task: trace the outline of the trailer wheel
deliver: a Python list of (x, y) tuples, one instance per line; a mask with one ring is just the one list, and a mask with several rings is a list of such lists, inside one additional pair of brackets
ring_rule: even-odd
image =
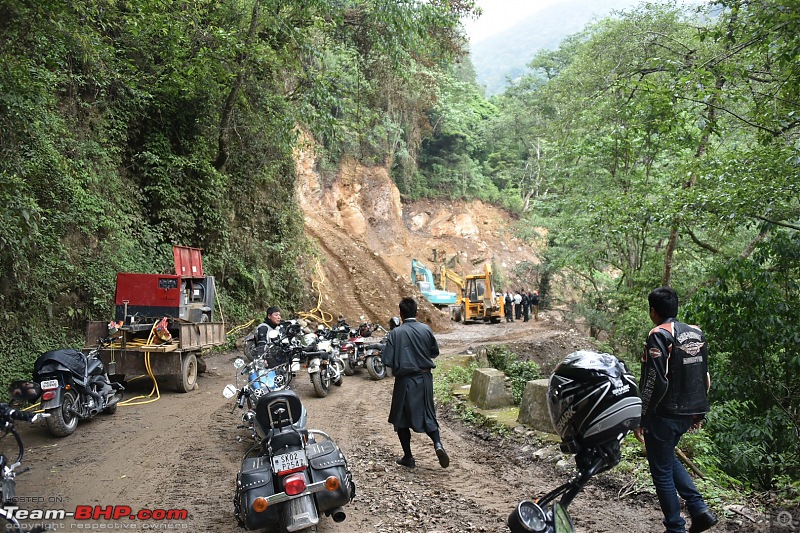
[(195, 354), (189, 353), (182, 358), (182, 367), (181, 374), (177, 380), (177, 391), (186, 393), (193, 390), (196, 384), (198, 372), (198, 366)]

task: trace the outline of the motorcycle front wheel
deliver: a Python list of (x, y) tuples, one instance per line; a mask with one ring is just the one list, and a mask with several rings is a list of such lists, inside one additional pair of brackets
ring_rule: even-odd
[(349, 358), (343, 360), (344, 370), (345, 375), (350, 376), (354, 375), (355, 373), (355, 368), (350, 358), (355, 356), (351, 353)]
[(46, 410), (51, 416), (46, 419), (46, 424), (51, 434), (57, 437), (65, 437), (73, 433), (77, 427), (78, 423), (78, 417), (76, 413), (78, 410), (78, 398), (75, 390), (64, 390), (60, 407)]
[(375, 355), (367, 358), (365, 362), (366, 367), (371, 379), (376, 380), (380, 380), (384, 379), (386, 375), (386, 370), (382, 359), (379, 355)]
[(323, 398), (327, 396), (328, 394), (331, 381), (330, 375), (327, 369), (322, 368), (317, 372), (311, 374), (311, 380), (317, 397)]

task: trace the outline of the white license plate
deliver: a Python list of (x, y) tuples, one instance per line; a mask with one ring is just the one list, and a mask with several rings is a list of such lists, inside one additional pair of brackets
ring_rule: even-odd
[(273, 470), (277, 475), (288, 471), (306, 467), (308, 464), (307, 456), (304, 450), (301, 450), (275, 456), (272, 458)]
[(41, 387), (44, 391), (45, 390), (55, 389), (59, 387), (59, 383), (58, 380), (53, 379), (51, 380), (46, 380), (41, 382)]

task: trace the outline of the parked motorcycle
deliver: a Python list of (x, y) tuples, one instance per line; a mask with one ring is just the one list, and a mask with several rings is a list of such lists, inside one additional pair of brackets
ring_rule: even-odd
[(628, 432), (639, 426), (641, 409), (638, 387), (634, 376), (627, 371), (624, 364), (612, 355), (579, 350), (567, 356), (556, 368), (550, 378), (548, 390), (548, 406), (552, 424), (562, 439), (561, 450), (566, 453), (574, 453), (578, 471), (573, 478), (535, 501), (522, 501), (510, 515), (507, 523), (511, 533), (575, 533), (575, 528), (567, 507), (593, 476), (618, 464), (621, 458), (620, 443)]
[[(234, 500), (234, 511), (240, 526), (250, 530), (268, 528), (272, 531), (315, 531), (321, 514), (332, 517), (335, 522), (342, 522), (346, 517), (343, 507), (355, 497), (355, 484), (344, 454), (326, 433), (307, 428), (307, 410), (295, 392), (287, 389), (271, 388), (266, 380), (253, 394), (254, 406), (250, 420), (255, 443), (244, 455), (237, 478)], [(229, 399), (238, 394), (237, 403), (241, 403), (241, 391), (228, 384), (223, 394)]]
[[(14, 437), (18, 450), (15, 459), (0, 453), (0, 500), (3, 504), (0, 508), (0, 525), (4, 526), (3, 531), (18, 531), (40, 532), (45, 531), (45, 527), (37, 526), (32, 528), (19, 522), (14, 514), (17, 504), (15, 486), (16, 476), (29, 470), (29, 467), (20, 467), (24, 454), (24, 447), (20, 436), (15, 427), (14, 421), (24, 421), (34, 423), (50, 415), (40, 413), (32, 414), (17, 410), (6, 404), (0, 403), (0, 438), (10, 434)], [(17, 382), (12, 385), (12, 390), (27, 391), (26, 400), (35, 400), (40, 393), (37, 384), (28, 382)]]
[(372, 380), (381, 380), (386, 377), (386, 369), (383, 363), (382, 356), (385, 344), (381, 342), (374, 342), (368, 343), (366, 339), (372, 336), (375, 331), (381, 331), (385, 334), (388, 333), (381, 325), (372, 323), (362, 323), (359, 327), (350, 330), (350, 338), (342, 345), (341, 350), (346, 356), (344, 360), (344, 370), (346, 375), (355, 375), (357, 368), (366, 368)]
[(41, 409), (51, 415), (46, 420), (48, 429), (53, 436), (64, 437), (73, 433), (77, 427), (79, 420), (91, 418), (101, 412), (112, 414), (116, 412), (118, 404), (122, 399), (124, 388), (122, 384), (110, 381), (103, 364), (99, 357), (100, 350), (109, 347), (113, 341), (109, 338), (100, 338), (97, 347), (86, 354), (70, 348), (52, 350), (44, 353), (34, 362), (33, 381), (38, 383), (41, 389), (41, 395), (35, 399), (41, 402)]

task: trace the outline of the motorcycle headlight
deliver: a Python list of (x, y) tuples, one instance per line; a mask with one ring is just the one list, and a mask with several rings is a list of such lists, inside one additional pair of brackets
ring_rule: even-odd
[(310, 334), (306, 334), (302, 337), (300, 342), (302, 346), (306, 347), (314, 345), (316, 343), (317, 339), (316, 335), (309, 333)]

